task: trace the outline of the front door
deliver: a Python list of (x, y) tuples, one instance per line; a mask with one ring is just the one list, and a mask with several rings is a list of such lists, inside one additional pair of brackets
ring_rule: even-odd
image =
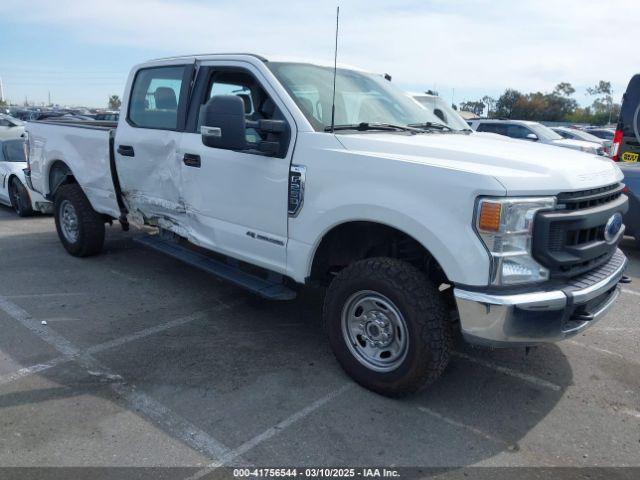
[[(243, 62), (227, 63), (211, 61), (200, 66), (192, 100), (193, 104), (189, 115), (191, 124), (183, 136), (178, 155), (182, 158), (182, 177), (184, 197), (194, 242), (202, 246), (275, 271), (284, 272), (286, 265), (288, 180), (294, 133), (292, 118), (257, 69), (253, 66)], [(275, 155), (260, 154), (256, 151), (233, 151), (208, 147), (203, 144), (197, 119), (199, 108), (213, 96), (230, 94), (242, 97), (247, 120), (280, 119), (287, 121), (288, 131), (281, 139), (280, 152)], [(247, 129), (247, 142), (255, 143), (266, 138), (265, 134), (252, 129)]]
[(185, 235), (186, 208), (181, 193), (181, 161), (177, 151), (184, 122), (192, 65), (179, 64), (152, 68), (144, 68), (137, 72), (131, 88), (127, 114), (120, 117), (115, 140), (115, 153), (117, 170), (126, 204), (134, 218)]

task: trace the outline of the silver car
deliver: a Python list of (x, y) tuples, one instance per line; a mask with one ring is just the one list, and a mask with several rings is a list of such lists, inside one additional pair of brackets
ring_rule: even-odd
[(612, 142), (610, 140), (606, 140), (593, 135), (586, 131), (576, 129), (567, 127), (552, 127), (550, 128), (564, 138), (569, 139), (586, 141), (600, 145), (603, 149), (606, 156), (610, 155)]
[(586, 153), (601, 155), (605, 154), (604, 149), (600, 146), (593, 143), (580, 140), (565, 139), (561, 136), (549, 128), (537, 122), (518, 120), (509, 120), (477, 119), (468, 122), (474, 131), (482, 132), (494, 133), (507, 136), (511, 138), (547, 144), (582, 151)]

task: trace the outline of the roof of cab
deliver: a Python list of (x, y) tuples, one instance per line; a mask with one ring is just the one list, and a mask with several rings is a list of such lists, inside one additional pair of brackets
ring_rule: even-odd
[[(289, 57), (280, 57), (280, 56), (268, 58), (259, 54), (244, 52), (236, 52), (220, 53), (210, 53), (183, 55), (158, 58), (149, 60), (144, 63), (153, 63), (167, 61), (172, 61), (184, 59), (186, 60), (199, 61), (214, 59), (220, 57), (251, 57), (265, 63), (274, 62), (302, 63), (325, 67), (329, 67), (333, 68), (333, 60), (323, 60)], [(373, 73), (355, 66), (338, 63), (338, 68), (343, 68), (366, 73)]]

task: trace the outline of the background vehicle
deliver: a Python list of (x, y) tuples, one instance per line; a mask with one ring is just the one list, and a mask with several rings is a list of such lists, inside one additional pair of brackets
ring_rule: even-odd
[(636, 74), (631, 79), (624, 94), (619, 117), (613, 141), (612, 152), (612, 159), (623, 162), (639, 164), (640, 150), (640, 74)]
[(588, 128), (583, 130), (592, 135), (605, 140), (613, 141), (615, 130), (607, 128)]
[(104, 245), (105, 222), (117, 218), (125, 229), (132, 222), (158, 227), (159, 233), (138, 241), (273, 300), (294, 298), (296, 285), (312, 284), (327, 288), (322, 316), (335, 356), (348, 374), (365, 387), (390, 396), (404, 395), (436, 380), (449, 362), (452, 330), (459, 329), (468, 341), (499, 346), (526, 345), (563, 340), (584, 330), (612, 308), (627, 261), (617, 245), (625, 229), (620, 220), (627, 207), (618, 166), (578, 152), (498, 138), (442, 125), (442, 119), (416, 102), (382, 76), (353, 69), (294, 62), (273, 62), (256, 55), (179, 56), (134, 66), (126, 85), (119, 122), (30, 122), (27, 128), (30, 152), (27, 181), (54, 203), (56, 226), (61, 243), (70, 254), (81, 257), (99, 253)]
[(580, 140), (597, 144), (603, 149), (604, 153), (608, 155), (611, 150), (612, 141), (603, 139), (590, 134), (586, 131), (567, 127), (549, 127), (555, 132), (566, 139)]
[(620, 167), (624, 175), (624, 182), (626, 187), (625, 192), (629, 199), (629, 210), (624, 216), (623, 220), (626, 227), (626, 234), (634, 237), (639, 249), (640, 247), (640, 165), (636, 164), (620, 163)]
[(457, 130), (465, 130), (469, 128), (465, 120), (454, 110), (449, 106), (447, 102), (440, 97), (435, 95), (425, 94), (410, 94), (415, 100), (430, 111), (445, 124)]
[(0, 114), (0, 140), (6, 139), (17, 138), (23, 136), (25, 130), (23, 122), (17, 119), (7, 115)]
[(52, 204), (44, 199), (41, 195), (28, 189), (26, 183), (23, 171), (27, 166), (23, 139), (11, 139), (9, 140), (0, 140), (0, 203), (12, 207), (21, 216), (28, 216), (34, 213), (34, 211), (39, 211), (44, 213), (52, 211)]
[(103, 113), (98, 113), (93, 116), (93, 118), (97, 121), (104, 121), (117, 122), (119, 119), (119, 113), (117, 112), (101, 112)]
[(549, 128), (537, 122), (517, 120), (504, 120), (482, 119), (480, 120), (471, 120), (467, 123), (476, 131), (494, 133), (507, 136), (511, 138), (536, 142), (577, 150), (587, 153), (600, 155), (604, 155), (604, 149), (589, 142), (578, 140), (565, 139), (561, 136)]

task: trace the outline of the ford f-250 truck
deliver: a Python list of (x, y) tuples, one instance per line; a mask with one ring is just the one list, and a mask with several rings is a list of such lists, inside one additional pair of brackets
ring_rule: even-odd
[(29, 179), (32, 187), (54, 202), (57, 233), (68, 253), (80, 257), (99, 253), (104, 243), (105, 223), (118, 218), (125, 229), (131, 223), (157, 226), (159, 234), (140, 238), (145, 244), (272, 299), (293, 299), (297, 283), (327, 286), (323, 314), (330, 344), (340, 364), (358, 383), (383, 394), (399, 396), (436, 380), (448, 363), (453, 329), (460, 329), (467, 341), (497, 346), (531, 345), (561, 340), (584, 330), (609, 310), (617, 297), (627, 260), (617, 246), (624, 230), (620, 217), (628, 208), (620, 169), (611, 161), (567, 149), (507, 141), (446, 125), (382, 76), (341, 66), (334, 74), (332, 66), (269, 60), (251, 54), (180, 56), (134, 66), (127, 83), (119, 123), (28, 123)]

